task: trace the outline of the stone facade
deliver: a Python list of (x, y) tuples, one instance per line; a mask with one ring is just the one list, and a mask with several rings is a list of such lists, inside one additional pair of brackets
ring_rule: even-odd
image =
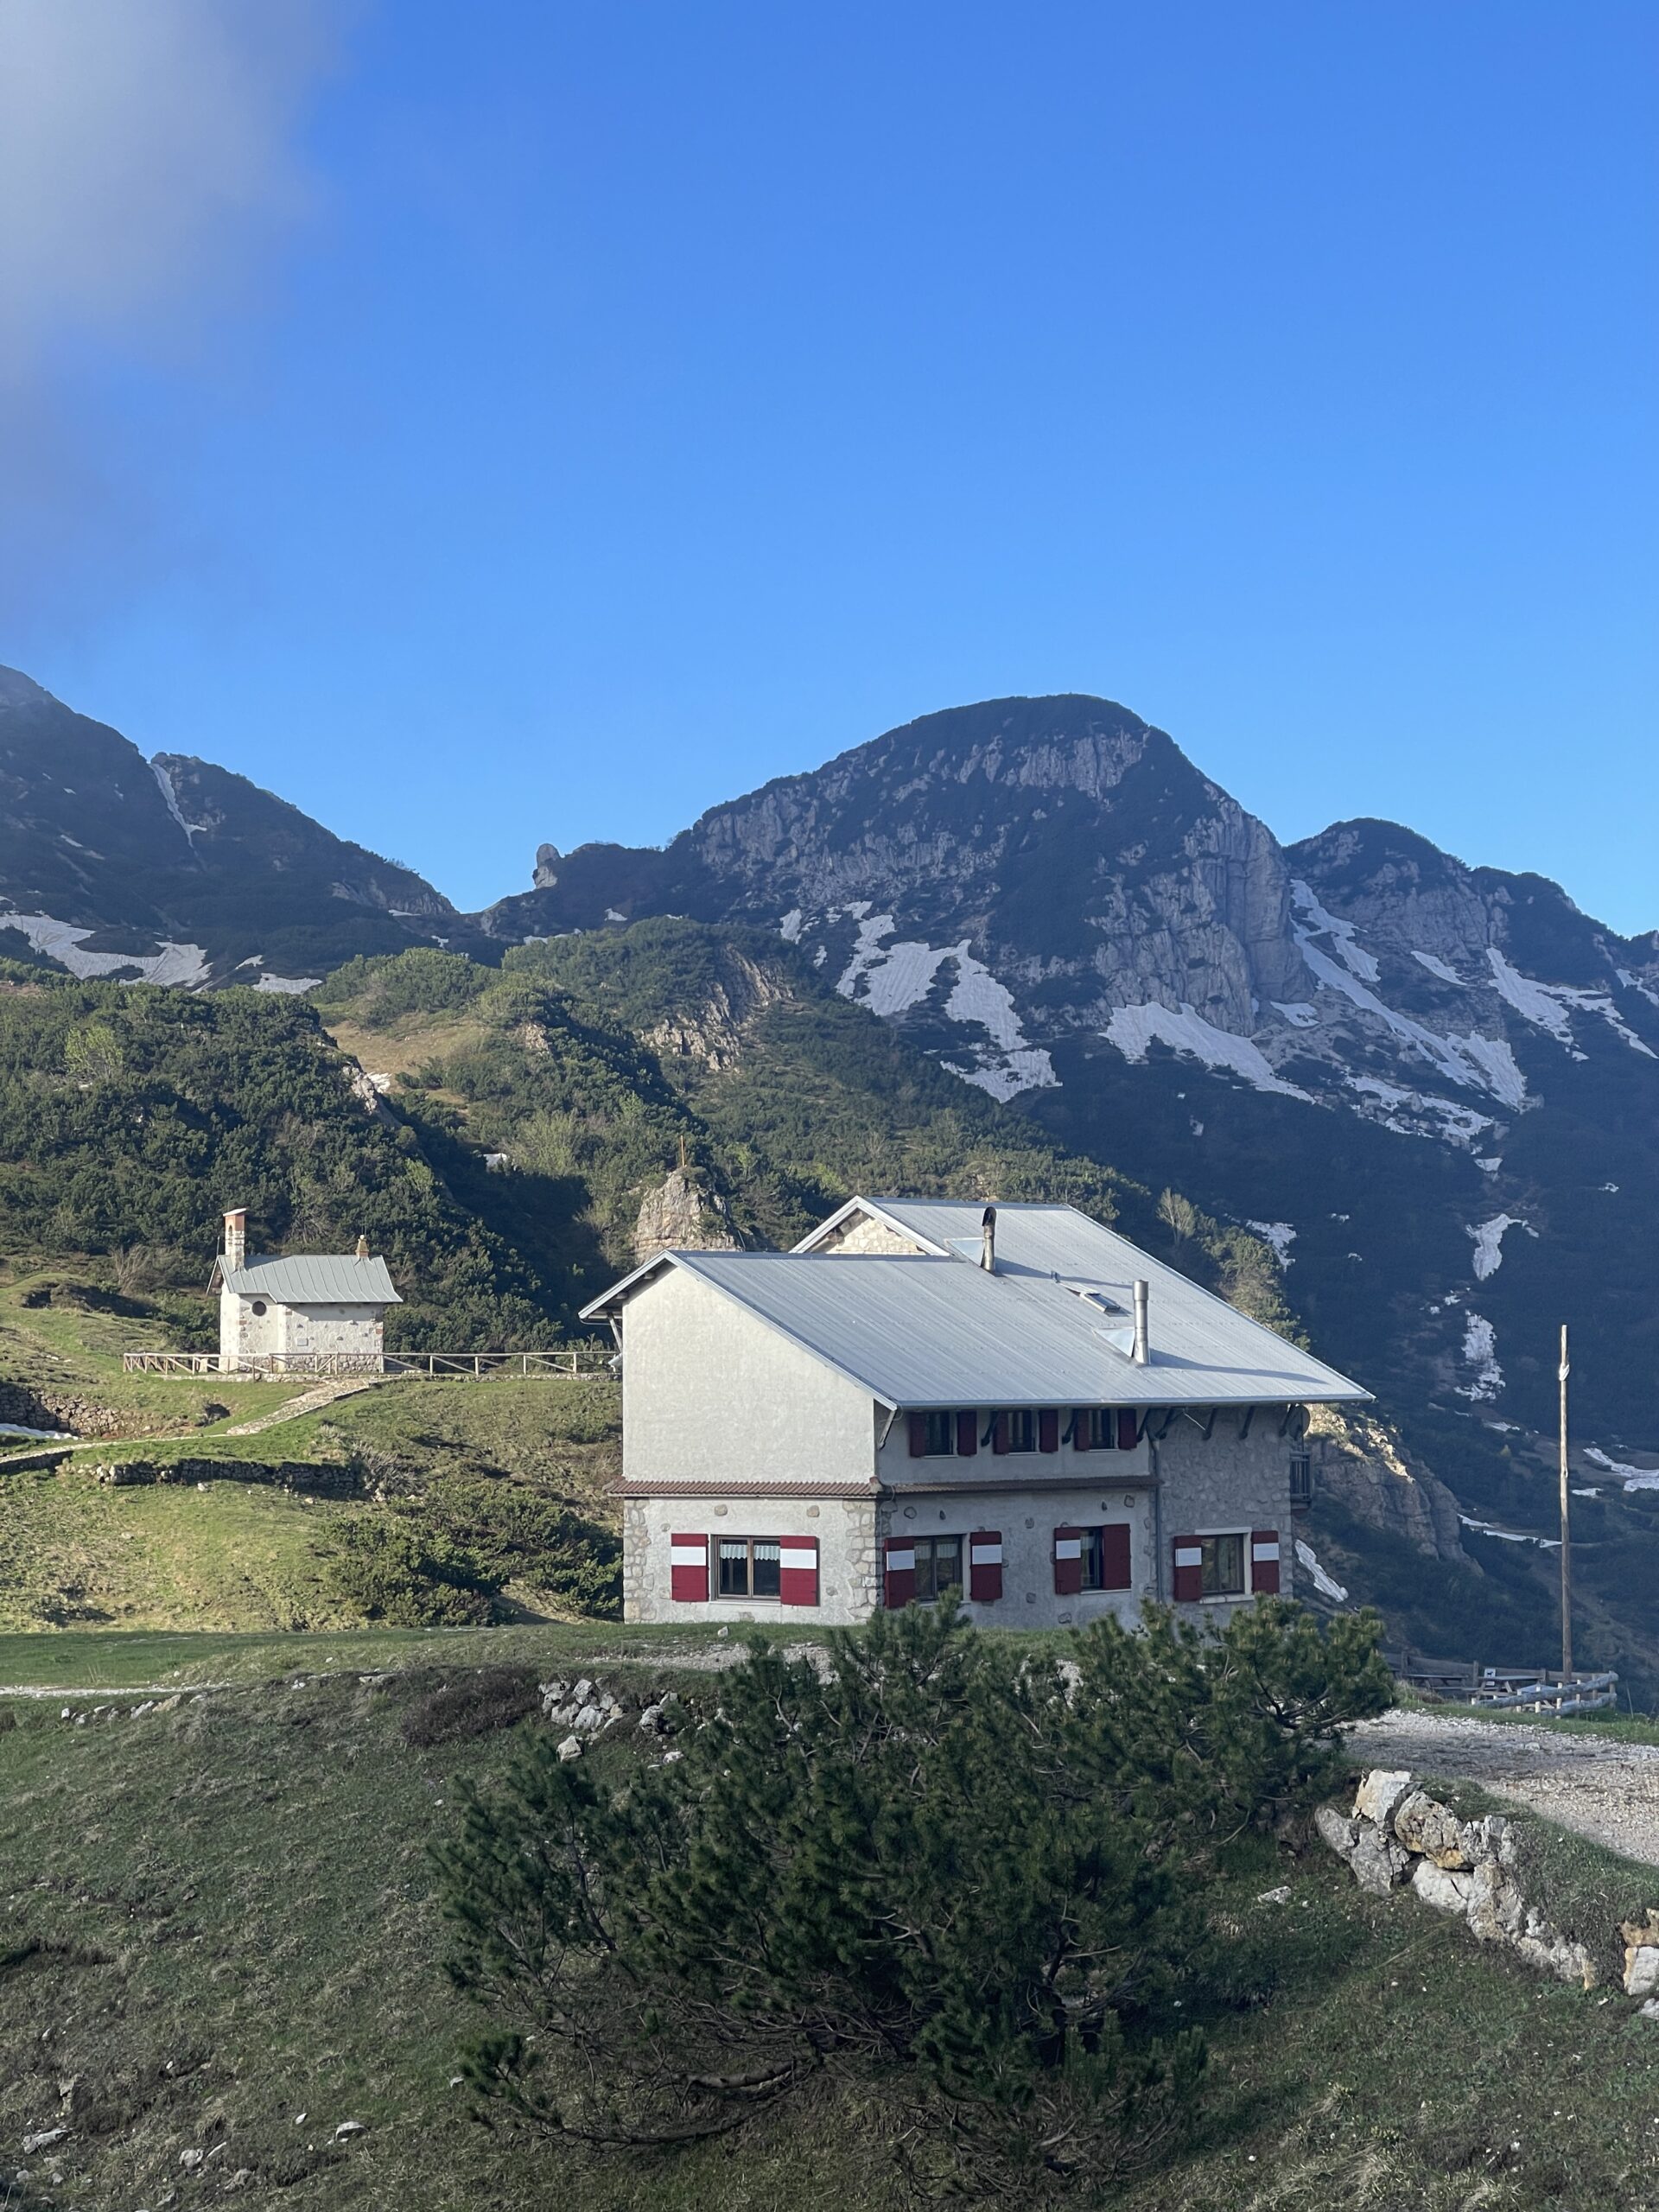
[(322, 1304), (306, 1306), (240, 1295), (221, 1287), (219, 1344), (221, 1368), (235, 1370), (276, 1357), (297, 1360), (343, 1356), (380, 1361), (384, 1356), (384, 1308), (378, 1305)]

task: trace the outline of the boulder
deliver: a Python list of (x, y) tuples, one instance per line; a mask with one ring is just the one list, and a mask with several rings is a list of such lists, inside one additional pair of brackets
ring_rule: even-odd
[(576, 1713), (572, 1726), (579, 1732), (592, 1732), (598, 1731), (605, 1725), (606, 1716), (599, 1707), (590, 1703), (583, 1705)]
[(1473, 1878), (1469, 1872), (1447, 1872), (1427, 1857), (1421, 1857), (1411, 1872), (1411, 1887), (1424, 1902), (1439, 1910), (1459, 1915), (1465, 1915), (1470, 1904)]
[(571, 1697), (579, 1707), (592, 1701), (594, 1691), (594, 1684), (588, 1678), (582, 1678), (575, 1683), (571, 1692)]
[(1465, 1870), (1471, 1864), (1464, 1823), (1448, 1808), (1417, 1789), (1408, 1794), (1393, 1812), (1393, 1835), (1410, 1851), (1422, 1855), (1443, 1870)]
[(582, 1750), (582, 1740), (577, 1735), (572, 1734), (568, 1736), (558, 1745), (556, 1755), (561, 1761), (568, 1761), (579, 1758)]
[(1482, 1942), (1510, 1942), (1521, 1933), (1525, 1921), (1524, 1901), (1517, 1886), (1495, 1859), (1484, 1859), (1473, 1867), (1466, 1910), (1471, 1931)]
[(1354, 1818), (1342, 1814), (1331, 1805), (1320, 1805), (1315, 1814), (1315, 1828), (1322, 1840), (1339, 1857), (1346, 1862), (1351, 1862), (1360, 1823)]
[(1414, 1777), (1408, 1770), (1374, 1770), (1363, 1777), (1355, 1796), (1354, 1815), (1386, 1829), (1390, 1824), (1397, 1806), (1414, 1791)]
[(66, 2127), (60, 2126), (25, 2134), (22, 2139), (22, 2151), (26, 2156), (49, 2149), (64, 2139), (68, 2132)]
[(1659, 1995), (1659, 1947), (1643, 1945), (1626, 1947), (1624, 1986), (1628, 1995), (1646, 1999)]
[(1358, 1885), (1370, 1894), (1386, 1896), (1407, 1878), (1410, 1854), (1384, 1830), (1370, 1821), (1357, 1822), (1357, 1834), (1350, 1866)]
[(642, 1709), (637, 1725), (640, 1731), (646, 1732), (658, 1732), (660, 1728), (662, 1715), (662, 1707), (660, 1704), (652, 1704)]

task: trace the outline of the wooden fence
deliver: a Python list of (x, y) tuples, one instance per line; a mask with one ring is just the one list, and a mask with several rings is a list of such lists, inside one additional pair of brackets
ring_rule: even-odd
[(380, 1355), (353, 1353), (262, 1355), (245, 1357), (235, 1365), (222, 1364), (219, 1353), (137, 1351), (123, 1352), (123, 1366), (125, 1372), (196, 1376), (214, 1376), (228, 1381), (290, 1376), (330, 1378), (383, 1375), (468, 1376), (480, 1378), (499, 1374), (597, 1378), (613, 1372), (613, 1355), (601, 1351), (582, 1348), (536, 1351), (399, 1351)]
[(1467, 1703), (1485, 1709), (1529, 1711), (1551, 1715), (1567, 1715), (1606, 1709), (1617, 1705), (1617, 1674), (1575, 1672), (1572, 1675), (1545, 1669), (1484, 1667), (1476, 1662), (1434, 1660), (1405, 1648), (1384, 1649), (1382, 1656), (1398, 1681), (1408, 1687), (1447, 1700)]

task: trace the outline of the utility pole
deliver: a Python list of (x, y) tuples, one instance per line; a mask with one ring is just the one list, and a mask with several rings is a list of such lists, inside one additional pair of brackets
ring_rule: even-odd
[(1560, 1484), (1561, 1663), (1564, 1676), (1573, 1673), (1568, 1449), (1568, 1388), (1569, 1365), (1567, 1326), (1563, 1323), (1560, 1332), (1560, 1352), (1558, 1373), (1560, 1390)]

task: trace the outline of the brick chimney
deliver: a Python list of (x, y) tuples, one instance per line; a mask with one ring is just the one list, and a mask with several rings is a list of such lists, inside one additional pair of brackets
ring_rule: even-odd
[(246, 1262), (246, 1209), (237, 1209), (226, 1211), (224, 1217), (223, 1266), (226, 1274), (240, 1269)]

